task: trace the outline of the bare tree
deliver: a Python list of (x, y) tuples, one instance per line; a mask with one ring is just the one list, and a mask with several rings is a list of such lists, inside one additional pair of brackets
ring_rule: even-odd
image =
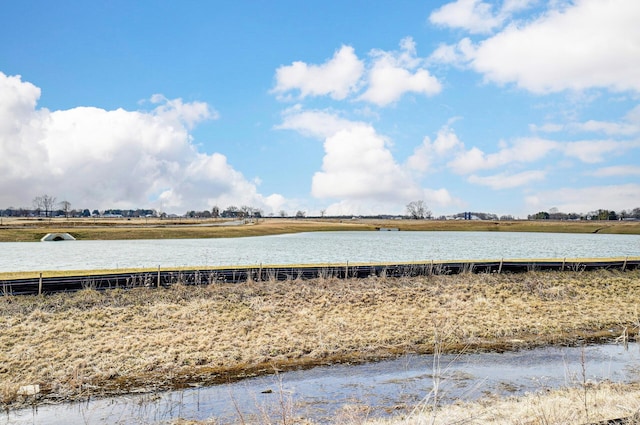
[(44, 210), (46, 217), (50, 217), (50, 214), (56, 202), (56, 198), (45, 194), (41, 196), (37, 196), (33, 201), (34, 208), (39, 212)]
[(306, 212), (301, 210), (298, 210), (296, 214), (296, 218), (304, 218), (306, 216)]
[(65, 218), (68, 218), (71, 211), (71, 203), (68, 201), (65, 200), (60, 202), (60, 206), (65, 215)]
[(407, 215), (412, 219), (423, 219), (431, 217), (431, 212), (423, 200), (416, 200), (418, 201), (413, 201), (409, 203), (406, 207)]

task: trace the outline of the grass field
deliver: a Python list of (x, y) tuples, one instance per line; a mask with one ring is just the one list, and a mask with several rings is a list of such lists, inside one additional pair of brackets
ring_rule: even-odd
[(357, 280), (320, 279), (307, 281), (268, 282), (159, 289), (114, 290), (103, 292), (87, 290), (78, 293), (47, 296), (0, 297), (0, 401), (5, 408), (28, 401), (18, 394), (21, 386), (40, 384), (42, 400), (69, 400), (87, 396), (124, 393), (141, 389), (151, 390), (175, 388), (191, 383), (212, 384), (273, 371), (324, 364), (367, 361), (410, 353), (432, 353), (436, 335), (445, 335), (448, 351), (503, 350), (533, 346), (615, 338), (622, 336), (633, 338), (638, 329), (638, 301), (640, 297), (640, 272), (600, 272), (581, 273), (469, 274), (396, 279), (376, 278)]
[(587, 233), (640, 234), (640, 222), (604, 221), (453, 221), (427, 220), (376, 220), (354, 219), (339, 220), (327, 219), (300, 219), (270, 218), (251, 221), (244, 224), (220, 220), (176, 219), (169, 220), (151, 219), (56, 219), (48, 220), (3, 218), (0, 228), (0, 242), (14, 242), (37, 241), (49, 232), (68, 232), (78, 239), (92, 240), (194, 238), (207, 238), (257, 236), (288, 233), (324, 231), (371, 231), (382, 227), (421, 231), (500, 231), (523, 232)]

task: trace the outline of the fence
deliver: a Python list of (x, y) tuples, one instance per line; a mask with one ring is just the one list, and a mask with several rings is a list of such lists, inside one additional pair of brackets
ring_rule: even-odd
[(343, 279), (347, 278), (388, 277), (404, 277), (469, 273), (518, 273), (530, 271), (589, 271), (601, 269), (626, 270), (640, 269), (640, 258), (615, 260), (581, 260), (577, 259), (535, 260), (518, 260), (435, 262), (400, 264), (376, 264), (304, 266), (259, 266), (196, 270), (151, 271), (145, 272), (52, 277), (43, 277), (41, 272), (37, 277), (20, 279), (0, 280), (0, 295), (26, 295), (49, 294), (60, 292), (71, 292), (87, 289), (103, 290), (119, 288), (150, 287), (167, 287), (177, 283), (188, 285), (198, 285), (228, 283), (241, 283), (249, 281), (294, 280), (299, 279), (332, 278)]

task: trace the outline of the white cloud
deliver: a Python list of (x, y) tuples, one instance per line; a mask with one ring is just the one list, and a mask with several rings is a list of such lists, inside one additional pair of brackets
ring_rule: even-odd
[(640, 185), (635, 183), (618, 185), (600, 186), (577, 188), (563, 188), (556, 190), (540, 192), (527, 197), (526, 201), (531, 210), (547, 210), (552, 207), (557, 207), (559, 211), (568, 212), (586, 213), (600, 209), (605, 209), (617, 211), (636, 207), (640, 198)]
[(469, 56), (471, 67), (484, 75), (486, 79), (500, 84), (513, 83), (534, 93), (543, 93), (594, 88), (605, 88), (617, 91), (640, 91), (640, 81), (637, 77), (640, 61), (640, 2), (633, 0), (577, 0), (569, 5), (554, 6), (537, 20), (523, 25), (510, 25), (502, 32), (481, 42)]
[(581, 132), (602, 133), (614, 136), (628, 136), (640, 133), (640, 106), (636, 106), (624, 116), (621, 120), (617, 121), (588, 120), (584, 122), (570, 122), (565, 124), (547, 123), (540, 126), (534, 125), (531, 126), (532, 131), (553, 132), (559, 132), (563, 131), (574, 132)]
[(373, 64), (367, 75), (368, 89), (358, 98), (380, 106), (384, 106), (396, 102), (406, 93), (412, 92), (429, 96), (439, 93), (442, 88), (440, 82), (430, 74), (427, 69), (418, 67), (424, 62), (417, 57), (415, 42), (409, 37), (401, 41), (401, 50), (397, 52), (389, 52), (374, 50), (370, 53), (373, 59)]
[(600, 177), (623, 176), (640, 176), (640, 166), (626, 165), (620, 165), (614, 166), (604, 167), (597, 170), (592, 174), (595, 176)]
[(490, 33), (495, 29), (503, 25), (506, 20), (511, 17), (511, 15), (527, 8), (539, 0), (504, 0), (500, 9), (494, 13), (492, 4), (479, 0), (457, 0), (446, 4), (432, 12), (429, 17), (430, 22), (434, 24), (449, 27), (463, 29), (474, 34)]
[(296, 131), (306, 136), (324, 139), (334, 134), (343, 129), (347, 129), (362, 124), (341, 118), (331, 111), (305, 111), (298, 105), (283, 112), (283, 124), (275, 126), (276, 129), (287, 129)]
[(357, 58), (352, 47), (344, 46), (336, 52), (333, 58), (320, 65), (311, 65), (298, 61), (289, 66), (282, 66), (276, 70), (276, 85), (272, 92), (282, 96), (290, 91), (299, 90), (301, 99), (310, 96), (330, 96), (336, 100), (344, 100), (364, 89), (356, 99), (380, 106), (386, 106), (397, 101), (406, 93), (414, 93), (431, 96), (440, 92), (442, 88), (440, 82), (423, 66), (427, 62), (417, 56), (415, 42), (410, 36), (401, 40), (399, 51), (385, 51), (374, 49), (369, 54), (371, 59), (365, 74), (365, 63)]
[(312, 193), (314, 197), (323, 198), (375, 199), (379, 198), (400, 200), (413, 198), (419, 189), (395, 161), (387, 146), (387, 142), (385, 138), (377, 134), (373, 128), (365, 125), (361, 125), (345, 130), (341, 130), (334, 135), (327, 138), (324, 144), (325, 152), (321, 171), (314, 173), (312, 185)]
[(528, 163), (537, 161), (543, 158), (551, 151), (558, 148), (558, 142), (537, 138), (522, 138), (515, 141), (514, 145), (505, 147), (493, 154), (486, 154), (478, 148), (474, 147), (466, 151), (460, 152), (448, 165), (456, 174), (468, 174), (480, 170), (492, 169), (509, 164), (516, 163)]
[(475, 47), (474, 46), (469, 38), (464, 38), (455, 44), (440, 44), (428, 58), (428, 63), (441, 63), (454, 65), (459, 67), (463, 67), (467, 66), (475, 51)]
[(513, 188), (526, 185), (532, 182), (537, 181), (544, 180), (546, 176), (545, 171), (536, 170), (532, 170), (514, 174), (502, 173), (495, 175), (482, 177), (475, 175), (469, 176), (468, 181), (471, 183), (490, 187), (495, 190)]
[(563, 149), (566, 156), (577, 158), (583, 162), (588, 163), (596, 163), (604, 161), (606, 156), (611, 154), (620, 155), (630, 149), (640, 147), (640, 141), (634, 142), (617, 141), (613, 140), (589, 140), (585, 141), (567, 142)]
[[(325, 153), (321, 170), (315, 173), (312, 179), (312, 196), (322, 199), (338, 199), (327, 210), (327, 214), (362, 214), (398, 211), (398, 206), (416, 199), (423, 199), (438, 205), (450, 205), (460, 202), (443, 189), (436, 190), (421, 188), (407, 168), (397, 163), (389, 148), (390, 140), (380, 134), (368, 123), (346, 120), (329, 111), (304, 111), (299, 106), (284, 112), (284, 122), (276, 128), (289, 129), (323, 139)], [(446, 150), (455, 137), (442, 130), (434, 144), (436, 150)]]
[(356, 90), (364, 69), (364, 64), (356, 56), (354, 50), (351, 46), (343, 46), (335, 52), (334, 56), (322, 65), (309, 65), (300, 61), (293, 62), (292, 65), (279, 67), (276, 71), (276, 86), (272, 91), (276, 93), (283, 93), (293, 90), (300, 90), (300, 97), (329, 95), (334, 99), (339, 100), (344, 99), (352, 92)]
[(425, 137), (422, 144), (415, 149), (413, 154), (407, 160), (407, 165), (409, 168), (422, 173), (429, 171), (433, 162), (440, 159), (450, 152), (464, 148), (463, 144), (452, 129), (448, 125), (441, 128), (438, 132), (435, 140), (432, 143), (429, 137)]
[(198, 152), (188, 130), (203, 120), (216, 118), (218, 114), (202, 102), (184, 103), (180, 99), (168, 100), (156, 94), (151, 100), (157, 106), (151, 111), (106, 110), (92, 107), (80, 107), (52, 112), (35, 107), (41, 91), (34, 85), (0, 73), (0, 158), (0, 205), (29, 207), (34, 197), (45, 193), (68, 201), (76, 208), (132, 208), (145, 207), (160, 208), (172, 212), (184, 212), (188, 209), (207, 209), (215, 205), (225, 208), (230, 203), (244, 203), (262, 208), (268, 203), (257, 191), (255, 184), (248, 181), (228, 163), (225, 156), (217, 153), (211, 155)]
[(589, 120), (583, 123), (572, 123), (567, 126), (570, 131), (593, 132), (599, 132), (611, 135), (630, 135), (640, 133), (640, 125), (636, 124), (608, 122), (595, 120)]
[(502, 19), (493, 13), (491, 4), (478, 0), (457, 0), (453, 2), (448, 3), (431, 13), (429, 17), (430, 22), (434, 24), (456, 28), (461, 28), (473, 33), (487, 33), (502, 24)]
[(188, 129), (192, 129), (194, 125), (204, 120), (211, 119), (218, 119), (219, 115), (217, 111), (212, 110), (205, 102), (195, 102), (185, 103), (180, 99), (168, 99), (160, 94), (156, 94), (151, 97), (150, 101), (154, 104), (158, 104), (154, 112), (158, 116), (167, 121), (179, 122), (185, 124)]

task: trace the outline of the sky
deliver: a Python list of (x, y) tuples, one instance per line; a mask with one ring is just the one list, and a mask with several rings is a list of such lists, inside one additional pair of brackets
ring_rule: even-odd
[(636, 0), (466, 0), (444, 1), (386, 0), (218, 0), (214, 1), (124, 0), (3, 1), (0, 28), (0, 208), (32, 207), (34, 198), (46, 194), (77, 209), (150, 208), (169, 213), (251, 206), (269, 214), (343, 215), (404, 214), (408, 203), (422, 199), (435, 216), (471, 211), (520, 217), (555, 208), (563, 213), (640, 208), (640, 2)]

